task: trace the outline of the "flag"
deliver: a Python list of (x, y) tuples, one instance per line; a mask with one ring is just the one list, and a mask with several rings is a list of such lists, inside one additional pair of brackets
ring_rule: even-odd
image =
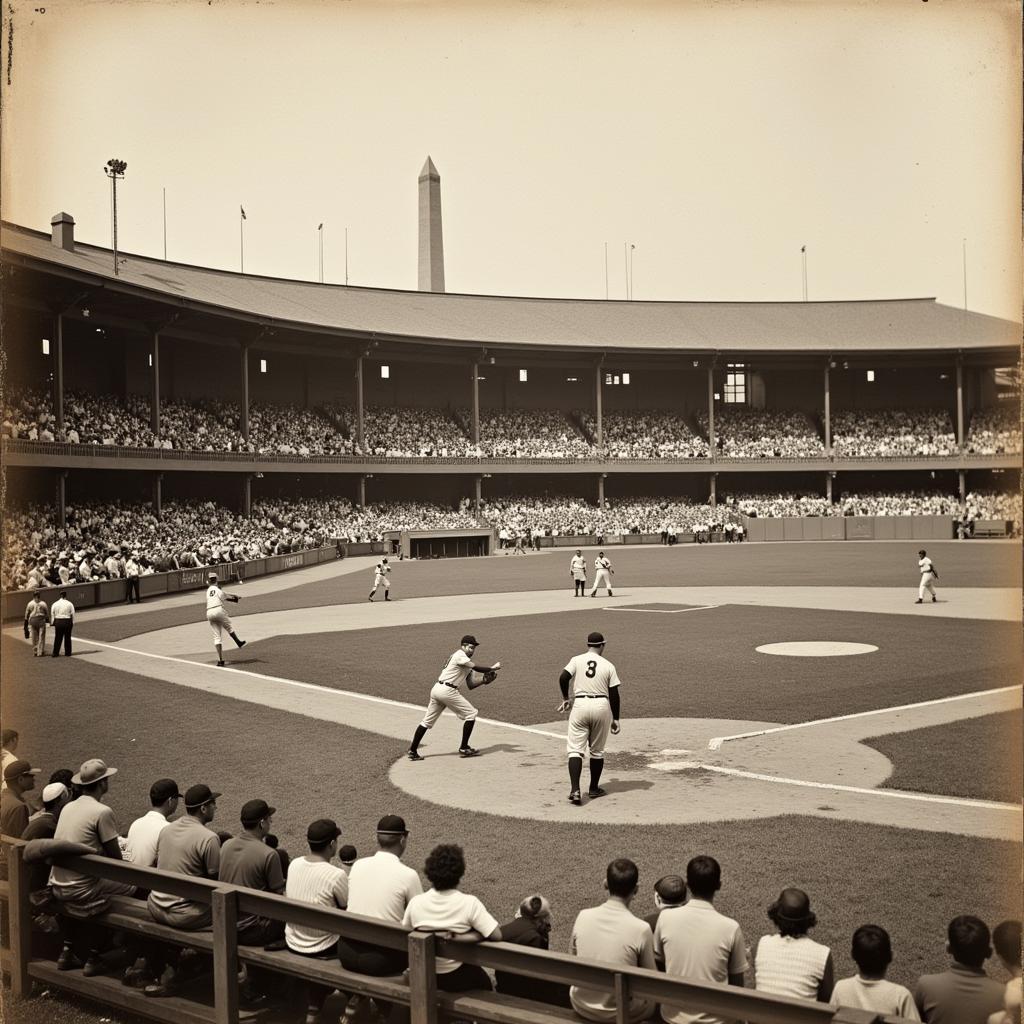
[(245, 208), (240, 206), (240, 209), (241, 217), (244, 221), (247, 217), (244, 209)]
[(318, 226), (318, 231), (321, 230), (322, 230), (323, 224), (324, 223), (320, 223)]
[(801, 249), (801, 253), (806, 253), (806, 246), (802, 246)]

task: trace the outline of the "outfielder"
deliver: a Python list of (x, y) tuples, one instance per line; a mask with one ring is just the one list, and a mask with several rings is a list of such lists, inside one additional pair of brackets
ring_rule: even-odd
[(222, 647), (222, 632), (226, 630), (228, 634), (240, 649), (248, 642), (238, 638), (233, 629), (233, 625), (226, 609), (226, 602), (236, 603), (241, 599), (235, 594), (228, 595), (219, 587), (217, 573), (211, 571), (208, 575), (209, 584), (207, 591), (207, 619), (213, 631), (214, 644), (218, 657), (218, 666), (223, 667), (225, 664)]
[(590, 595), (592, 597), (596, 597), (596, 592), (601, 585), (603, 580), (609, 596), (613, 596), (611, 583), (609, 574), (614, 574), (610, 560), (604, 556), (604, 552), (600, 550), (594, 562), (595, 572), (595, 576), (594, 585)]
[(581, 549), (577, 549), (570, 562), (570, 576), (573, 580), (575, 589), (574, 596), (577, 597), (584, 596), (586, 584), (586, 561), (581, 552)]
[[(563, 699), (558, 709), (559, 713), (569, 712), (567, 742), (568, 766), (571, 788), (568, 800), (577, 806), (582, 803), (580, 787), (583, 759), (589, 747), (590, 757), (590, 783), (588, 796), (593, 799), (606, 794), (599, 784), (604, 765), (604, 749), (609, 733), (618, 734), (620, 711), (619, 679), (615, 666), (603, 656), (605, 640), (601, 632), (591, 632), (587, 637), (588, 651), (572, 658), (560, 674), (559, 683)], [(572, 697), (568, 692), (571, 682), (573, 687)]]
[(933, 603), (937, 603), (934, 581), (938, 579), (938, 574), (931, 559), (927, 557), (926, 551), (922, 549), (918, 551), (919, 557), (920, 580), (918, 597), (915, 603), (923, 603), (925, 592), (929, 591)]
[(383, 557), (375, 566), (375, 573), (373, 587), (370, 592), (368, 600), (372, 602), (375, 594), (379, 586), (383, 585), (385, 594), (385, 601), (389, 601), (390, 577), (391, 568), (387, 557)]
[[(475, 664), (471, 659), (479, 642), (471, 634), (462, 637), (460, 648), (450, 655), (431, 691), (429, 704), (421, 724), (417, 727), (407, 755), (411, 761), (420, 761), (424, 759), (418, 752), (418, 747), (427, 731), (433, 727), (445, 708), (451, 709), (463, 723), (462, 739), (459, 751), (461, 758), (478, 756), (480, 751), (468, 745), (478, 712), (458, 688), (464, 680), (469, 689), (492, 683), (501, 666), (500, 660), (490, 667)], [(481, 678), (474, 681), (473, 671), (481, 674)]]

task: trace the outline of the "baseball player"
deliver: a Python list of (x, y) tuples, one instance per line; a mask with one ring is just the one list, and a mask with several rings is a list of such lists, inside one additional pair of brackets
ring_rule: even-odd
[(595, 571), (595, 575), (594, 586), (589, 596), (594, 597), (603, 580), (609, 596), (613, 596), (611, 583), (609, 574), (614, 574), (610, 560), (606, 558), (603, 551), (599, 551), (594, 563)]
[(232, 623), (226, 609), (226, 602), (237, 603), (240, 599), (238, 595), (225, 593), (219, 586), (217, 573), (211, 571), (208, 575), (207, 604), (207, 619), (213, 631), (214, 644), (218, 657), (218, 666), (223, 667), (225, 664), (222, 647), (222, 632), (226, 630), (228, 634), (240, 649), (248, 642), (238, 638), (233, 629)]
[(575, 555), (571, 558), (570, 565), (570, 575), (574, 582), (575, 589), (574, 596), (577, 597), (584, 596), (586, 584), (586, 561), (582, 554), (581, 549), (576, 549)]
[[(590, 783), (588, 796), (593, 799), (606, 794), (599, 784), (604, 765), (604, 749), (609, 732), (618, 735), (620, 712), (619, 678), (615, 666), (603, 656), (606, 641), (600, 632), (591, 632), (587, 637), (588, 652), (573, 657), (561, 672), (559, 682), (563, 699), (558, 708), (559, 713), (569, 712), (567, 742), (568, 766), (571, 788), (568, 800), (577, 806), (582, 803), (580, 787), (583, 759), (589, 746), (590, 758)], [(571, 698), (569, 691), (570, 683), (573, 689)]]
[(387, 557), (383, 557), (375, 566), (375, 573), (373, 587), (370, 592), (368, 600), (372, 602), (375, 594), (379, 586), (383, 585), (385, 594), (385, 601), (389, 601), (390, 577), (391, 568)]
[(927, 557), (926, 551), (922, 549), (918, 551), (919, 559), (920, 580), (919, 589), (919, 595), (915, 603), (923, 603), (925, 592), (929, 591), (933, 603), (937, 603), (934, 581), (938, 579), (938, 574), (931, 559)]
[[(436, 722), (445, 708), (451, 709), (463, 723), (462, 739), (459, 753), (462, 758), (478, 756), (480, 751), (468, 745), (478, 712), (460, 691), (459, 687), (464, 680), (470, 690), (493, 682), (501, 666), (500, 660), (490, 667), (475, 664), (471, 658), (479, 644), (473, 635), (464, 635), (458, 649), (450, 655), (431, 691), (429, 704), (421, 724), (417, 727), (407, 755), (411, 761), (420, 761), (424, 759), (418, 752), (418, 747), (426, 733)], [(473, 675), (474, 671), (481, 674), (481, 678), (474, 680)]]

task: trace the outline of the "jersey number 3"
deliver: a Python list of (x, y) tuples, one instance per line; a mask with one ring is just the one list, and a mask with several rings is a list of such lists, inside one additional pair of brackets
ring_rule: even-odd
[(596, 674), (597, 665), (596, 661), (591, 660), (586, 663), (587, 666), (585, 674), (587, 678), (594, 678)]

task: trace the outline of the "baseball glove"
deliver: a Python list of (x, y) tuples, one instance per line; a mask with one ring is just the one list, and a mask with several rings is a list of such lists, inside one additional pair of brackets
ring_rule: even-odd
[(494, 682), (497, 678), (497, 672), (491, 670), (483, 673), (482, 684), (488, 685)]

